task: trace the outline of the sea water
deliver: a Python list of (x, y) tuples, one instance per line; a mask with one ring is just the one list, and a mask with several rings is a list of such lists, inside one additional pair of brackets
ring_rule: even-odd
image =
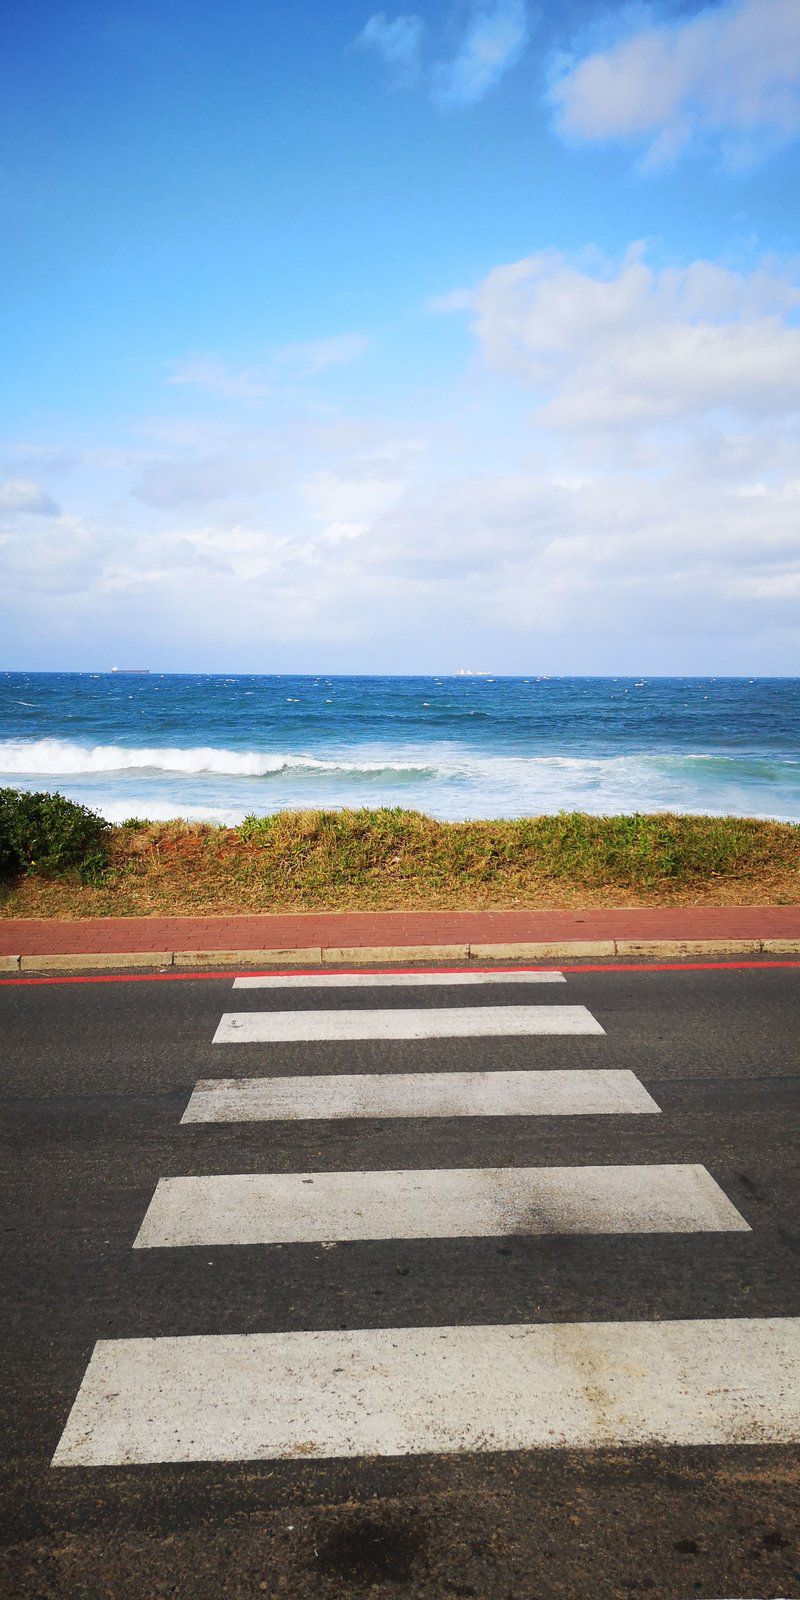
[(444, 819), (518, 816), (577, 809), (597, 814), (660, 810), (800, 819), (800, 679), (225, 676), (0, 673), (0, 785), (59, 791), (99, 810), (107, 819), (182, 817), (232, 823), (246, 815), (288, 808), (404, 806)]

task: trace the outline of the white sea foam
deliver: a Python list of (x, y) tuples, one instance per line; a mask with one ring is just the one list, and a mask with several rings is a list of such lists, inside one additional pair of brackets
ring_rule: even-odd
[(205, 806), (201, 804), (187, 804), (179, 799), (173, 801), (155, 799), (151, 796), (134, 795), (121, 800), (107, 799), (91, 801), (109, 823), (119, 824), (134, 818), (151, 822), (167, 822), (180, 821), (207, 823), (232, 827), (240, 824), (247, 813), (247, 808), (226, 806)]
[(33, 741), (0, 740), (0, 774), (28, 776), (67, 776), (135, 771), (256, 778), (294, 771), (366, 775), (383, 773), (425, 775), (431, 772), (429, 765), (390, 760), (364, 761), (346, 758), (319, 758), (302, 754), (242, 751), (213, 747), (130, 747), (111, 745), (90, 746), (67, 740), (45, 739)]
[(379, 744), (341, 746), (320, 755), (210, 746), (177, 747), (96, 745), (63, 739), (0, 740), (0, 783), (60, 789), (115, 821), (134, 815), (159, 821), (175, 817), (236, 824), (246, 813), (281, 809), (386, 804), (415, 808), (444, 819), (531, 815), (575, 809), (597, 814), (663, 811), (770, 816), (786, 820), (800, 820), (800, 768), (795, 755), (746, 752), (630, 752), (602, 755), (492, 753), (453, 739), (387, 746)]

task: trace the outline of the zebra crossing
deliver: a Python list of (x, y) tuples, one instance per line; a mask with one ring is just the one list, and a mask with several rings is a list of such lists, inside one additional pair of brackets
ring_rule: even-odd
[(463, 1037), (527, 1037), (537, 1035), (598, 1035), (605, 1031), (584, 1006), (483, 1006), (475, 1008), (396, 1009), (224, 1013), (214, 1037), (214, 1043), (277, 1043), (327, 1041), (394, 1040)]
[(236, 1244), (497, 1236), (516, 1233), (582, 1233), (750, 1231), (747, 1224), (702, 1166), (631, 1166), (461, 1169), (199, 1177), (160, 1180), (133, 1248)]
[[(98, 1341), (52, 1460), (57, 1467), (378, 1456), (614, 1446), (788, 1443), (800, 1439), (800, 1318), (724, 1317), (677, 1320), (398, 1327), (158, 1336)], [(160, 1178), (132, 1246), (137, 1251), (372, 1241), (554, 1235), (751, 1233), (750, 1225), (703, 1164), (674, 1162), (594, 1166), (496, 1167), (237, 1173)], [(578, 1039), (598, 1065), (517, 1070), (364, 1072), (288, 1076), (274, 1069), (269, 1076), (198, 1080), (180, 1124), (263, 1124), (374, 1118), (660, 1116), (660, 1107), (634, 1073), (607, 1063), (608, 1035), (584, 1005), (481, 1004), (480, 989), (487, 984), (563, 984), (561, 972), (276, 974), (236, 977), (233, 989), (475, 986), (477, 1004), (226, 1012), (212, 1039), (227, 1064), (233, 1043), (257, 1045), (262, 1070), (271, 1070), (273, 1046), (400, 1041), (406, 1056), (416, 1040)]]
[(659, 1108), (634, 1074), (624, 1069), (551, 1071), (512, 1071), (335, 1075), (242, 1080), (200, 1080), (191, 1097), (181, 1122), (222, 1122), (325, 1119), (540, 1115), (658, 1114)]

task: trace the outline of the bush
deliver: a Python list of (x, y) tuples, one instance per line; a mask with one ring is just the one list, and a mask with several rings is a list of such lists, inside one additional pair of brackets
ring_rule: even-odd
[(0, 787), (0, 872), (6, 874), (29, 870), (35, 870), (49, 876), (60, 876), (75, 871), (83, 881), (96, 880), (106, 868), (108, 847), (108, 824), (98, 814), (58, 793), (22, 791)]

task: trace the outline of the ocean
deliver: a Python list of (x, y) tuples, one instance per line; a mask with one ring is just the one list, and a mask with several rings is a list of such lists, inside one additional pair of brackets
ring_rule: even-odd
[(391, 805), (415, 808), (442, 819), (519, 816), (577, 809), (597, 814), (660, 810), (800, 819), (800, 679), (399, 677), (52, 674), (0, 672), (0, 785), (60, 791), (97, 809), (108, 819), (182, 817), (228, 823), (281, 809)]

